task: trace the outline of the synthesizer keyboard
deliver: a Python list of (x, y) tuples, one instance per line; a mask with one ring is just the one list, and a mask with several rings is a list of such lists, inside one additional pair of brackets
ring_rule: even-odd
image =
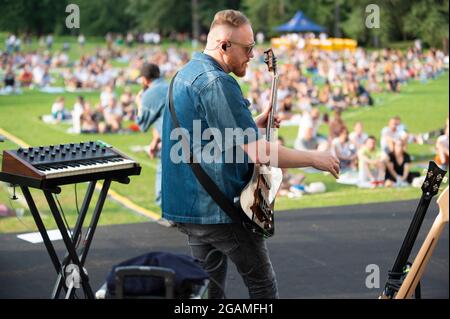
[(127, 175), (139, 175), (141, 167), (137, 162), (111, 146), (101, 141), (84, 142), (43, 146), (24, 148), (20, 148), (13, 150), (3, 151), (2, 172), (5, 173), (40, 180), (54, 181), (59, 180), (63, 184), (85, 180), (93, 180), (100, 172), (102, 177), (110, 173), (127, 171)]

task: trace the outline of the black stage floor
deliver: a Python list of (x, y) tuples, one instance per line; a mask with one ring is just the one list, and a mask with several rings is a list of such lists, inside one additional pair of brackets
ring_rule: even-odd
[[(301, 210), (297, 212), (290, 211), (277, 213), (276, 224), (276, 235), (268, 241), (271, 258), (277, 275), (280, 298), (355, 298), (376, 299), (385, 283), (388, 271), (392, 266), (411, 221), (418, 201), (402, 201), (389, 203)], [(92, 286), (95, 291), (101, 286), (112, 265), (131, 257), (152, 251), (166, 251), (190, 254), (184, 235), (173, 228), (167, 228), (153, 222), (146, 223), (98, 227), (86, 264)], [(48, 298), (51, 294), (56, 275), (43, 244), (32, 244), (19, 239), (13, 234), (0, 235), (0, 298)], [(442, 235), (422, 280), (422, 298), (449, 298), (449, 238), (447, 225)], [(230, 262), (226, 292), (228, 298), (248, 298), (247, 290), (234, 266)], [(438, 210), (434, 200), (428, 210), (412, 255), (415, 256), (433, 222)], [(372, 263), (380, 267), (380, 288), (366, 288), (366, 279), (369, 274), (365, 268)], [(63, 244), (61, 240), (54, 243), (59, 253), (63, 253)]]

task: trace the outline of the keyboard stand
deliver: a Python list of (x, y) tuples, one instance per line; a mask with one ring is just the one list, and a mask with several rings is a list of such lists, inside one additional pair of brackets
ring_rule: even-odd
[(42, 238), (53, 265), (58, 275), (51, 298), (58, 299), (63, 288), (66, 300), (75, 298), (75, 289), (82, 288), (85, 298), (94, 299), (95, 295), (89, 283), (89, 279), (88, 274), (84, 266), (86, 261), (89, 250), (110, 185), (113, 180), (127, 185), (130, 181), (129, 177), (108, 178), (104, 179), (103, 185), (92, 216), (88, 229), (84, 236), (80, 249), (77, 249), (79, 240), (81, 240), (81, 232), (95, 188), (97, 181), (90, 181), (75, 225), (71, 235), (67, 228), (53, 196), (53, 193), (60, 193), (61, 189), (54, 185), (50, 188), (46, 189), (42, 189), (54, 219), (61, 234), (66, 248), (66, 253), (61, 262), (48, 235), (32, 196), (28, 187), (36, 188), (32, 179), (25, 177), (21, 177), (18, 181), (17, 176), (5, 173), (0, 173), (0, 180), (20, 186), (34, 220)]

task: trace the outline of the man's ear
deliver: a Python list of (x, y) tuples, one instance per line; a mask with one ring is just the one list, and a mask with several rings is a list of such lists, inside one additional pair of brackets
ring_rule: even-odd
[(224, 51), (226, 52), (227, 48), (231, 46), (231, 44), (229, 44), (225, 41), (222, 41), (220, 44), (220, 48)]

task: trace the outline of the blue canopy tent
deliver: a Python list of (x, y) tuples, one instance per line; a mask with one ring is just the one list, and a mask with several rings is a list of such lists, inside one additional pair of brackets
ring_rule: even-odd
[(286, 23), (280, 26), (273, 28), (277, 31), (282, 32), (324, 32), (326, 29), (314, 23), (306, 17), (302, 11), (297, 11), (293, 18)]

